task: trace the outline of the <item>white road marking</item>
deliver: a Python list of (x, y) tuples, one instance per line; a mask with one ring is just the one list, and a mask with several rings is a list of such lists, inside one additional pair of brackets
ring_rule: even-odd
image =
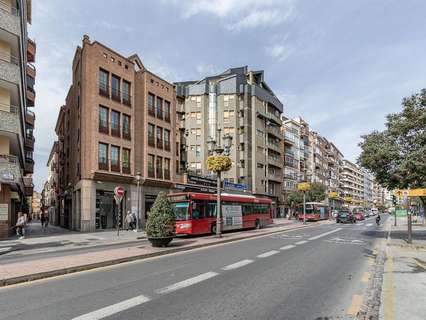
[(209, 272), (198, 275), (192, 278), (187, 279), (180, 282), (178, 282), (169, 286), (156, 290), (156, 293), (160, 294), (164, 294), (172, 292), (192, 285), (196, 284), (214, 277), (218, 275), (219, 275), (219, 273), (213, 272)]
[(265, 258), (276, 254), (280, 252), (276, 250), (272, 250), (261, 254), (256, 257), (260, 258)]
[(248, 259), (245, 260), (242, 260), (238, 262), (231, 264), (221, 268), (223, 270), (228, 271), (226, 270), (231, 270), (239, 268), (249, 264), (255, 261)]
[(288, 250), (297, 246), (293, 245), (287, 245), (282, 247), (281, 246), (280, 250)]
[(309, 241), (304, 240), (294, 243), (297, 245), (301, 245), (306, 243)]
[(363, 226), (365, 224), (363, 223), (360, 223), (356, 225), (360, 226)]
[(368, 227), (374, 225), (372, 223), (368, 223), (366, 226)]
[(316, 240), (323, 237), (336, 232), (342, 230), (342, 228), (338, 228), (333, 230), (332, 230), (328, 232), (315, 236), (308, 239), (309, 240)]
[(71, 320), (93, 320), (102, 319), (123, 311), (134, 307), (142, 304), (151, 300), (148, 296), (140, 295), (133, 298), (111, 305), (77, 317)]

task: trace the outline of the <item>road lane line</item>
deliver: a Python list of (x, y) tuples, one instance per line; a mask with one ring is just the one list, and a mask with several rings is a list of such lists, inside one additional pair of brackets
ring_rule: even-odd
[(356, 316), (358, 313), (361, 307), (363, 299), (363, 296), (361, 295), (354, 295), (352, 299), (352, 301), (351, 305), (347, 311), (347, 313), (345, 314), (352, 316)]
[(308, 239), (309, 240), (316, 240), (318, 239), (326, 236), (336, 232), (342, 230), (342, 228), (339, 228), (332, 230), (328, 232), (315, 236)]
[(288, 250), (297, 246), (293, 245), (287, 245), (282, 247), (281, 246), (280, 250)]
[(309, 241), (304, 240), (294, 243), (297, 245), (301, 245), (306, 243)]
[(366, 226), (368, 227), (373, 225), (373, 223), (368, 223)]
[(95, 320), (102, 319), (123, 311), (137, 306), (142, 304), (151, 300), (148, 296), (140, 295), (133, 298), (105, 307), (83, 315), (76, 317), (71, 320)]
[(231, 264), (221, 268), (221, 269), (225, 271), (230, 270), (236, 269), (242, 267), (251, 263), (255, 261), (248, 259), (244, 260), (242, 260), (238, 262)]
[(213, 272), (209, 272), (198, 275), (192, 278), (187, 279), (180, 282), (178, 282), (169, 286), (156, 290), (155, 292), (159, 294), (164, 294), (172, 292), (192, 285), (196, 284), (214, 277), (218, 275), (219, 275), (219, 273)]
[(261, 254), (256, 257), (260, 258), (265, 258), (276, 254), (280, 252), (276, 250), (272, 250)]
[(358, 226), (363, 226), (365, 224), (363, 223), (359, 223)]

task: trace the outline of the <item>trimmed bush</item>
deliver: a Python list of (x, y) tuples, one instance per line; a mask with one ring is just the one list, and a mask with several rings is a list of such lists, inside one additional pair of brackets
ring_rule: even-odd
[(173, 210), (171, 204), (169, 200), (164, 192), (160, 192), (157, 197), (151, 209), (148, 213), (148, 217), (146, 225), (146, 232), (148, 238), (160, 238), (173, 237), (175, 234), (175, 218)]
[(212, 171), (216, 173), (218, 172), (227, 171), (231, 168), (232, 164), (232, 163), (231, 159), (227, 156), (220, 155), (218, 156), (209, 156), (206, 161), (207, 167), (210, 171)]

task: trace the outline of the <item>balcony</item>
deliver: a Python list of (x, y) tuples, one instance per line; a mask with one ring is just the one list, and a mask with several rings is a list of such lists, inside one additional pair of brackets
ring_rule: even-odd
[(0, 1), (0, 29), (3, 29), (15, 35), (16, 36), (20, 36), (21, 34), (21, 29), (20, 20), (19, 16), (20, 14), (19, 10), (15, 7), (14, 6), (10, 6), (10, 3), (2, 1), (1, 3)]
[(280, 126), (282, 125), (282, 121), (281, 120), (280, 115), (276, 114), (278, 113), (272, 112), (267, 112), (267, 118), (273, 121), (278, 125)]
[(267, 129), (267, 133), (274, 136), (275, 137), (281, 139), (283, 138), (283, 136), (279, 127), (273, 126), (268, 126)]
[(25, 119), (26, 123), (31, 126), (34, 127), (35, 120), (35, 116), (34, 112), (30, 111), (31, 110), (26, 110)]
[(295, 144), (294, 137), (291, 136), (287, 133), (285, 133), (284, 138), (285, 143), (287, 143), (293, 145)]
[(32, 77), (30, 78), (35, 79), (36, 77), (36, 69), (34, 65), (30, 63), (28, 63), (26, 67), (27, 76)]
[(25, 143), (25, 147), (30, 150), (34, 150), (34, 146), (35, 140), (33, 135), (28, 133), (26, 134)]
[(268, 148), (275, 151), (279, 153), (281, 152), (280, 145), (277, 143), (275, 143), (268, 141), (268, 145), (267, 143)]
[(282, 159), (281, 161), (280, 157), (273, 157), (269, 156), (268, 159), (268, 164), (275, 166), (279, 168), (282, 168), (283, 166)]
[(25, 193), (25, 196), (32, 196), (33, 194), (33, 187), (34, 189), (33, 181), (32, 177), (23, 177)]
[(27, 102), (28, 106), (29, 106), (33, 107), (35, 104), (35, 99), (36, 95), (34, 89), (27, 87), (26, 93), (27, 95)]
[(35, 62), (36, 50), (36, 43), (32, 40), (28, 38), (27, 45), (27, 61), (31, 63), (33, 63)]
[(21, 175), (21, 170), (18, 158), (16, 156), (4, 154), (0, 154), (0, 178), (3, 184), (4, 183), (19, 183), (21, 179), (22, 173)]
[(283, 181), (283, 177), (282, 177), (281, 173), (276, 173), (278, 172), (272, 173), (274, 172), (269, 172), (268, 175), (268, 179), (273, 181), (281, 183)]
[(0, 79), (19, 85), (20, 85), (21, 80), (20, 76), (19, 59), (16, 57), (7, 53), (0, 51)]
[(34, 160), (30, 157), (26, 157), (25, 160), (25, 174), (33, 174), (34, 172)]
[(5, 131), (15, 133), (19, 133), (20, 128), (18, 112), (18, 107), (1, 103), (0, 104), (0, 131)]

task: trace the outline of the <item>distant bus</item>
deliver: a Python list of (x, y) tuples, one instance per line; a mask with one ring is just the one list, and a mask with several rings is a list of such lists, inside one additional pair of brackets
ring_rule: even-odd
[[(186, 193), (177, 193), (169, 194), (168, 197), (172, 204), (176, 220), (176, 235), (198, 235), (203, 234), (216, 233), (216, 218), (217, 196), (213, 194), (188, 192)], [(255, 228), (260, 228), (272, 223), (272, 200), (267, 198), (258, 198), (254, 196), (244, 195), (221, 194), (222, 231)]]
[[(319, 202), (307, 202), (306, 205), (306, 221), (318, 221), (320, 220), (329, 219), (330, 214), (330, 210), (329, 206)], [(302, 204), (297, 207), (297, 212), (299, 220), (303, 220), (303, 204)]]

